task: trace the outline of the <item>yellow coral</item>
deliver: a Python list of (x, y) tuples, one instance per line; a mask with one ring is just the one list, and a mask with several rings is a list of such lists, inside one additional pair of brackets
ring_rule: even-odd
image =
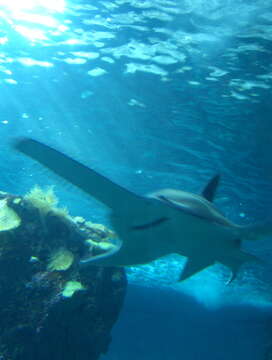
[(86, 226), (92, 229), (97, 230), (104, 232), (109, 232), (109, 230), (102, 224), (100, 224), (94, 223), (90, 221), (86, 221)]
[(40, 212), (44, 215), (51, 211), (61, 216), (68, 216), (68, 212), (66, 208), (57, 208), (58, 200), (54, 192), (54, 187), (52, 186), (48, 187), (44, 190), (37, 185), (35, 185), (35, 187), (28, 192), (24, 197), (24, 199), (30, 202), (34, 207), (38, 208)]
[(60, 248), (55, 251), (52, 254), (49, 260), (49, 262), (47, 268), (50, 271), (55, 271), (55, 270), (59, 271), (63, 271), (68, 269), (72, 264), (74, 260), (74, 256), (72, 252), (64, 248)]
[(5, 231), (10, 230), (16, 228), (21, 224), (21, 220), (20, 218), (14, 210), (7, 205), (7, 201), (6, 199), (2, 199), (1, 201), (0, 199), (0, 231)]
[(13, 198), (13, 203), (17, 205), (21, 203), (22, 199), (21, 201), (21, 198), (15, 198), (14, 200)]
[(33, 206), (38, 208), (41, 212), (46, 213), (50, 211), (57, 205), (58, 201), (53, 190), (53, 187), (49, 187), (45, 190), (41, 189), (39, 186), (35, 185), (35, 187), (28, 192), (24, 197), (26, 200), (30, 202)]
[(83, 290), (84, 288), (82, 284), (80, 282), (76, 281), (68, 281), (65, 285), (65, 286), (63, 290), (62, 295), (65, 297), (69, 297), (73, 296), (73, 295), (76, 291)]
[(108, 251), (111, 250), (116, 247), (113, 243), (108, 242), (104, 241), (97, 242), (92, 240), (93, 239), (87, 239), (86, 242), (90, 245), (98, 248), (104, 251)]

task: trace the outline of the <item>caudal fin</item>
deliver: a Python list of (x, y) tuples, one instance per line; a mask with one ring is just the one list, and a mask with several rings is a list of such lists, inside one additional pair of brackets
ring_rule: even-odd
[(272, 236), (272, 222), (270, 221), (265, 221), (263, 222), (245, 226), (241, 226), (241, 230), (242, 230), (241, 236), (243, 240), (248, 240), (252, 241), (261, 239), (267, 237)]
[(263, 263), (261, 262), (263, 261), (254, 255), (245, 252), (241, 250), (237, 250), (232, 254), (228, 256), (220, 258), (219, 262), (231, 269), (231, 276), (227, 283), (228, 284), (232, 282), (237, 276), (238, 273), (240, 269), (243, 264), (252, 262), (259, 263)]

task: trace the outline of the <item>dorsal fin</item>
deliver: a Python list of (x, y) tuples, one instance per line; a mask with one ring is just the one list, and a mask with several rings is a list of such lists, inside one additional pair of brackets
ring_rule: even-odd
[(213, 177), (212, 178), (208, 183), (202, 192), (202, 196), (208, 200), (208, 201), (212, 202), (214, 198), (219, 182), (220, 178), (220, 175), (218, 174)]

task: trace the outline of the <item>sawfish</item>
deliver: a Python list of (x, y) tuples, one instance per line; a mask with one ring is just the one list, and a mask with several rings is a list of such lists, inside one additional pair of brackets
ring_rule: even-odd
[(186, 257), (187, 261), (179, 279), (184, 280), (216, 263), (220, 263), (230, 268), (232, 273), (230, 281), (234, 279), (241, 265), (247, 262), (260, 261), (255, 256), (242, 250), (241, 246), (242, 240), (256, 240), (272, 234), (272, 227), (270, 223), (248, 225), (246, 226), (236, 224), (229, 220), (214, 206), (213, 202), (219, 182), (220, 175), (216, 174), (207, 184), (201, 194), (196, 194), (180, 190), (170, 189), (162, 189), (143, 196), (139, 195), (112, 181), (108, 178), (59, 151), (45, 144), (30, 138), (17, 139), (14, 145), (15, 149), (40, 163), (58, 175), (79, 188), (89, 195), (105, 205), (109, 210), (108, 214), (110, 223), (119, 240), (113, 251), (105, 254), (82, 259), (81, 262), (105, 266), (131, 266), (145, 264), (170, 254), (178, 254)]

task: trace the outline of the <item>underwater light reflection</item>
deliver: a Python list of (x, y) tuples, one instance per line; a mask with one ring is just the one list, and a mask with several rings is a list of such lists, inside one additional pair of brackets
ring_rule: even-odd
[(6, 23), (19, 33), (19, 34), (33, 42), (44, 42), (49, 41), (50, 35), (57, 35), (67, 31), (67, 26), (61, 23), (62, 19), (60, 19), (58, 14), (62, 15), (65, 9), (65, 0), (11, 0), (0, 0), (0, 17), (6, 21)]
[(12, 11), (29, 10), (41, 8), (41, 10), (47, 9), (48, 11), (63, 12), (65, 9), (65, 0), (15, 0), (9, 1), (11, 0), (0, 0), (0, 7), (5, 7), (11, 10)]

